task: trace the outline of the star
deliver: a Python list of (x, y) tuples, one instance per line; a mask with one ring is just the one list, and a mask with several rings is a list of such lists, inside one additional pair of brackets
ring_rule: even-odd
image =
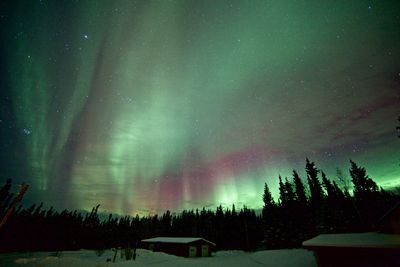
[(28, 128), (23, 128), (23, 133), (26, 135), (30, 135), (31, 134), (31, 130), (27, 129)]

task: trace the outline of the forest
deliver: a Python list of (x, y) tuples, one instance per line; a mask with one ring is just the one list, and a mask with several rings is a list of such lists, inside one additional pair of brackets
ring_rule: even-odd
[[(231, 208), (224, 208), (220, 205), (216, 210), (205, 209), (185, 210), (175, 215), (168, 211), (161, 215), (145, 216), (116, 216), (112, 214), (102, 220), (98, 211), (100, 204), (93, 208), (91, 212), (84, 213), (73, 210), (58, 211), (52, 207), (44, 209), (42, 203), (28, 207), (18, 206), (0, 231), (0, 252), (23, 251), (55, 251), (85, 249), (101, 250), (113, 247), (133, 247), (138, 245), (141, 239), (158, 236), (203, 237), (217, 244), (217, 250), (247, 250), (290, 248), (300, 247), (303, 241), (322, 233), (338, 233), (376, 231), (382, 216), (400, 201), (400, 195), (395, 191), (389, 191), (379, 187), (367, 174), (366, 169), (351, 161), (349, 172), (351, 179), (347, 180), (341, 172), (334, 179), (329, 179), (323, 171), (317, 168), (314, 162), (306, 159), (305, 171), (307, 176), (303, 180), (295, 169), (290, 179), (279, 176), (279, 198), (276, 202), (271, 194), (269, 186), (265, 183), (262, 197), (264, 205), (261, 213), (244, 206), (238, 210), (233, 204)], [(4, 218), (15, 198), (12, 192), (12, 182), (9, 178), (0, 189), (0, 219)]]

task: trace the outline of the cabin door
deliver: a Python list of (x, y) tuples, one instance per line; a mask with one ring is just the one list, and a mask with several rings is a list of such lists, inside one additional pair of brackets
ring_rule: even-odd
[(209, 246), (207, 245), (203, 245), (201, 246), (202, 250), (202, 257), (208, 257), (209, 255)]
[(197, 252), (197, 248), (194, 246), (189, 246), (189, 257), (196, 257), (197, 255), (196, 256)]

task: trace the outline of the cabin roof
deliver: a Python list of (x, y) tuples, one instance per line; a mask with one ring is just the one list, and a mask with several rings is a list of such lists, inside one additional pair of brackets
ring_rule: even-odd
[(400, 248), (400, 235), (386, 234), (371, 232), (367, 233), (360, 233), (338, 234), (323, 234), (309, 240), (303, 242), (303, 246), (308, 247), (333, 247), (374, 248)]
[(181, 243), (185, 244), (201, 240), (205, 241), (205, 242), (215, 246), (215, 243), (209, 241), (203, 238), (199, 237), (154, 237), (156, 238), (145, 239), (141, 241), (143, 242), (147, 242), (151, 243), (155, 242), (162, 243)]

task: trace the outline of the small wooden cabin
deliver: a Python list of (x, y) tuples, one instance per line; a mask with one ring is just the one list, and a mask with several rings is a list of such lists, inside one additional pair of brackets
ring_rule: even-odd
[(324, 234), (303, 242), (303, 246), (314, 251), (317, 263), (319, 267), (328, 267), (339, 266), (344, 267), (357, 266), (370, 267), (374, 266), (396, 267), (400, 266), (400, 235), (378, 233), (374, 232), (368, 233), (333, 234)]
[(342, 266), (364, 266), (368, 267), (371, 266), (400, 267), (400, 201), (382, 217), (374, 227), (375, 232), (361, 233), (333, 234), (328, 234), (320, 235), (312, 239), (303, 242), (303, 246), (308, 249), (313, 250), (319, 267)]
[(184, 257), (210, 257), (215, 245), (214, 243), (202, 238), (196, 237), (156, 237), (154, 238), (146, 239), (141, 241), (141, 246), (142, 248), (157, 252), (164, 252), (166, 253)]

